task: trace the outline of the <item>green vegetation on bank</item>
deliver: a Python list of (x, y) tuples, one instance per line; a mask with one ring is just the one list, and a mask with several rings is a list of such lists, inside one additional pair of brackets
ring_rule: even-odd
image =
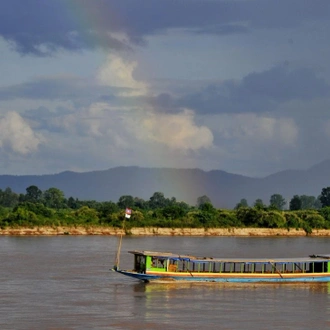
[(294, 195), (290, 202), (288, 210), (284, 210), (286, 203), (285, 199), (279, 194), (275, 194), (270, 197), (269, 205), (265, 205), (261, 199), (257, 199), (253, 206), (249, 206), (246, 199), (242, 199), (233, 210), (215, 208), (207, 196), (198, 197), (195, 207), (179, 201), (174, 198), (166, 198), (162, 192), (156, 192), (147, 200), (127, 195), (121, 196), (116, 203), (111, 201), (99, 202), (92, 200), (79, 200), (72, 197), (67, 199), (62, 191), (56, 188), (51, 188), (43, 192), (37, 186), (31, 186), (26, 189), (26, 194), (16, 194), (9, 188), (0, 191), (0, 225), (3, 229), (7, 227), (66, 226), (102, 226), (121, 227), (125, 216), (125, 207), (132, 208), (132, 217), (126, 221), (126, 229), (134, 227), (187, 228), (221, 228), (240, 227), (302, 229), (309, 233), (314, 229), (330, 229), (330, 187), (323, 188), (319, 197)]

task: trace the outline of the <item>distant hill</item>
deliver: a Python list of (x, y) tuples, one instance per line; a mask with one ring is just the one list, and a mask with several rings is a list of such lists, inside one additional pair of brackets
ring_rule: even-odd
[(242, 198), (246, 198), (251, 205), (257, 198), (261, 198), (267, 205), (271, 195), (277, 193), (289, 200), (296, 194), (301, 195), (309, 195), (317, 197), (321, 192), (322, 188), (330, 185), (330, 159), (305, 170), (289, 170), (276, 173), (263, 178), (254, 178), (228, 173), (221, 170), (203, 171), (199, 169), (146, 168), (136, 167), (118, 167), (106, 170), (80, 173), (68, 171), (52, 175), (30, 175), (26, 176), (0, 175), (0, 189), (10, 188), (17, 193), (26, 193), (26, 188), (33, 184), (43, 191), (51, 187), (55, 187), (63, 191), (67, 197), (72, 197), (84, 200), (112, 201), (117, 202), (120, 196), (130, 195), (148, 200), (156, 192), (163, 192), (167, 198), (175, 197), (179, 201), (184, 201), (194, 206), (198, 197), (206, 195), (210, 198), (215, 207), (233, 208)]

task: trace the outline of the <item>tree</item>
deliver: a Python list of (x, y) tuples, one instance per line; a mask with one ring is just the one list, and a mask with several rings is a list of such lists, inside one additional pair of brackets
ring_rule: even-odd
[(281, 228), (285, 227), (286, 223), (286, 219), (282, 213), (282, 212), (277, 211), (273, 210), (274, 211), (270, 211), (266, 212), (262, 220), (263, 226), (265, 226), (267, 228)]
[(20, 203), (25, 202), (26, 198), (25, 200), (25, 194), (20, 193), (18, 197), (18, 202)]
[(215, 227), (217, 223), (217, 211), (213, 206), (211, 203), (204, 203), (195, 214), (194, 216), (199, 222), (201, 224), (205, 227), (203, 228), (211, 227)]
[(263, 217), (265, 212), (261, 210), (258, 210), (254, 208), (250, 208), (242, 207), (238, 209), (237, 208), (236, 214), (238, 221), (239, 221), (244, 225), (248, 227), (262, 227), (263, 223)]
[(330, 222), (330, 207), (323, 207), (319, 212), (322, 216), (327, 222)]
[(265, 208), (265, 206), (262, 200), (263, 199), (256, 199), (256, 200), (253, 205), (256, 209), (261, 209)]
[(203, 204), (208, 203), (212, 204), (211, 200), (208, 196), (204, 195), (197, 198), (197, 200), (196, 205), (199, 209)]
[(84, 206), (75, 211), (74, 212), (75, 218), (76, 216), (79, 220), (83, 220), (86, 222), (98, 222), (99, 218), (98, 216), (98, 212), (94, 209), (88, 207), (88, 206)]
[(64, 199), (65, 201), (64, 193), (60, 190), (56, 188), (52, 187), (45, 191), (43, 195), (45, 205), (48, 207), (58, 209), (62, 208), (64, 205)]
[(182, 202), (178, 202), (175, 204), (179, 206), (179, 207), (183, 209), (187, 212), (191, 209), (191, 206), (185, 202), (181, 201)]
[(247, 200), (243, 198), (244, 199), (241, 199), (239, 203), (235, 206), (235, 209), (238, 209), (244, 207), (248, 207), (248, 205)]
[(125, 209), (126, 207), (131, 208), (135, 207), (134, 206), (134, 200), (133, 196), (129, 195), (123, 195), (125, 196), (121, 196), (118, 201), (117, 204), (120, 209)]
[(295, 196), (290, 200), (290, 207), (289, 205), (290, 210), (301, 210), (302, 208), (302, 202), (301, 198), (297, 195), (293, 195)]
[(119, 208), (117, 204), (110, 201), (108, 202), (104, 202), (100, 203), (100, 206), (98, 207), (98, 211), (100, 215), (100, 217), (106, 217), (113, 213), (118, 212), (119, 210)]
[(319, 198), (321, 202), (322, 207), (330, 206), (330, 187), (327, 187), (322, 189), (321, 194)]
[(172, 206), (177, 204), (177, 201), (175, 197), (171, 197), (170, 199), (166, 199), (167, 207), (168, 205)]
[(134, 197), (134, 207), (137, 208), (142, 209), (142, 210), (147, 208), (148, 204), (144, 199), (136, 197)]
[(307, 210), (311, 209), (315, 209), (316, 207), (316, 198), (313, 196), (301, 195), (300, 197), (302, 205), (301, 204), (301, 209)]
[(12, 188), (7, 187), (3, 192), (0, 188), (0, 205), (6, 207), (13, 207), (17, 205), (18, 203), (19, 196), (10, 189)]
[(168, 199), (165, 198), (163, 193), (161, 192), (155, 192), (152, 197), (150, 197), (149, 201), (149, 205), (151, 209), (163, 208), (164, 207), (168, 205)]
[(165, 218), (170, 219), (178, 219), (183, 217), (186, 213), (187, 212), (186, 209), (178, 204), (176, 205), (169, 205), (162, 209), (162, 213)]
[(34, 203), (40, 202), (42, 197), (42, 192), (37, 186), (33, 185), (32, 185), (27, 188), (26, 189), (25, 201), (31, 202)]
[(315, 209), (321, 209), (322, 208), (322, 204), (320, 200), (320, 196), (318, 196), (315, 201), (314, 206)]
[(279, 210), (282, 210), (286, 204), (286, 202), (282, 195), (280, 194), (273, 194), (270, 198), (270, 206)]
[(44, 204), (40, 203), (24, 202), (15, 207), (14, 211), (18, 208), (25, 209), (32, 212), (37, 215), (41, 215), (41, 216), (46, 218), (50, 218), (53, 216), (54, 212), (53, 210), (47, 207)]
[(213, 215), (216, 211), (216, 210), (211, 203), (204, 203), (200, 208), (201, 211), (206, 212), (213, 213)]
[(80, 204), (77, 198), (75, 199), (71, 196), (70, 196), (67, 201), (67, 206), (72, 209), (79, 209), (80, 205)]

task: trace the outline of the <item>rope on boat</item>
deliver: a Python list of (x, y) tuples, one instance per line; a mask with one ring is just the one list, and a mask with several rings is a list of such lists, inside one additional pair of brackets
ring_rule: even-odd
[[(194, 276), (190, 270), (189, 270), (187, 266), (186, 269), (189, 273), (191, 276), (191, 277), (195, 277)], [(185, 261), (187, 260), (183, 260), (185, 259), (179, 256), (181, 255), (178, 256), (181, 261)]]
[(278, 274), (279, 274), (282, 279), (283, 277), (281, 273), (276, 267), (273, 261), (271, 260), (269, 260), (269, 262), (273, 267)]

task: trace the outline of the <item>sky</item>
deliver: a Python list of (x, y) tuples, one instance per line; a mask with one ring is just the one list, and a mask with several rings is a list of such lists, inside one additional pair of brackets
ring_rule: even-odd
[(287, 169), (306, 169), (330, 157), (330, 0), (46, 0), (1, 0), (0, 8), (0, 174), (51, 174), (69, 170), (80, 172), (103, 170), (119, 166), (198, 168), (205, 170), (220, 170), (253, 177), (262, 177)]

